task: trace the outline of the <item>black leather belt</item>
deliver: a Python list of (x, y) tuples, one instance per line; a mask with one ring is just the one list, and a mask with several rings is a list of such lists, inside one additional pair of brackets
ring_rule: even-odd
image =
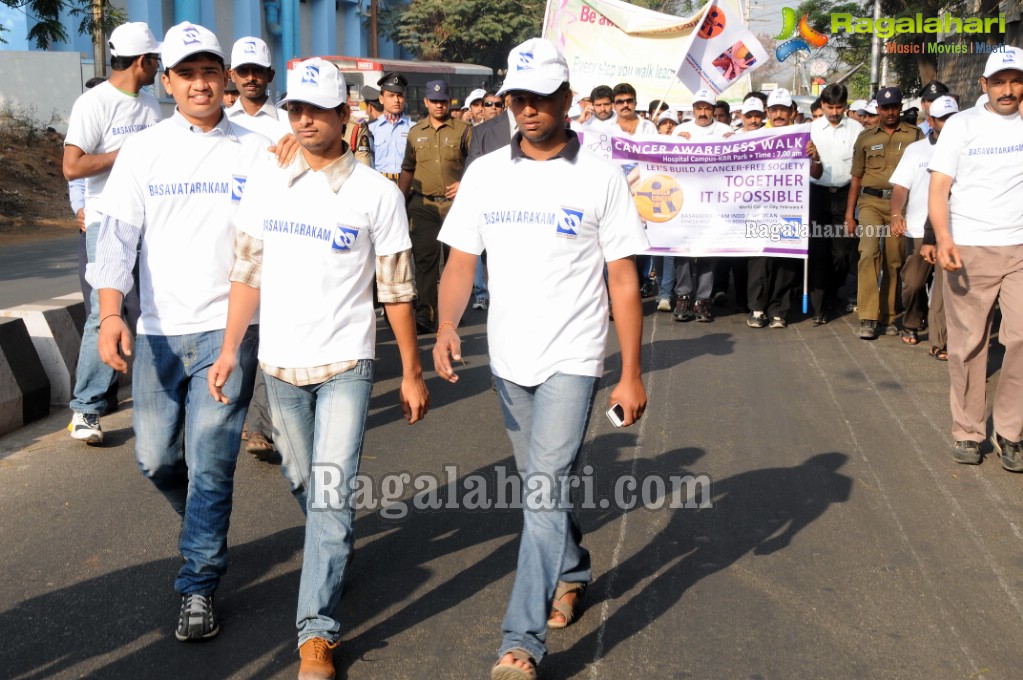
[(884, 199), (890, 199), (892, 194), (892, 189), (886, 189), (884, 190), (865, 187), (861, 189), (862, 193)]
[(425, 199), (430, 200), (434, 202), (442, 203), (452, 200), (447, 197), (442, 195), (431, 195), (419, 194)]
[(836, 194), (849, 189), (849, 184), (837, 187), (833, 186), (829, 186), (818, 184), (811, 184), (811, 187), (834, 194)]

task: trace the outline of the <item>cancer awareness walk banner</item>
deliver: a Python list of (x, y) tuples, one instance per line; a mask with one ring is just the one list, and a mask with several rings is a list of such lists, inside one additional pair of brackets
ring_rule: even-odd
[(712, 141), (696, 142), (665, 136), (621, 137), (599, 132), (583, 132), (583, 145), (621, 165), (631, 186), (639, 213), (645, 221), (652, 254), (698, 256), (741, 256), (808, 257), (809, 160), (804, 150), (809, 140), (809, 124), (740, 134)]
[[(717, 51), (706, 57), (709, 70), (717, 57), (725, 54), (734, 59), (726, 67), (720, 59), (721, 71), (714, 81), (716, 92), (726, 89), (728, 77), (736, 85), (724, 93), (721, 98), (739, 100), (748, 91), (746, 75), (765, 61), (757, 56), (764, 51), (754, 38), (740, 36), (736, 31), (743, 26), (735, 0), (716, 0), (688, 18), (651, 11), (619, 0), (549, 0), (545, 14), (543, 36), (558, 45), (568, 60), (572, 89), (587, 95), (595, 86), (628, 82), (636, 89), (640, 106), (654, 99), (664, 99), (677, 108), (691, 102), (691, 93), (706, 86), (698, 83), (699, 77), (689, 77), (694, 68), (686, 68), (684, 60), (696, 41), (702, 45), (698, 63), (703, 63), (705, 50)], [(730, 48), (739, 43), (759, 49), (751, 62), (744, 51)], [(689, 94), (677, 86), (679, 78), (690, 89)], [(698, 32), (706, 33), (706, 38), (698, 38)], [(708, 25), (704, 18), (714, 19)]]

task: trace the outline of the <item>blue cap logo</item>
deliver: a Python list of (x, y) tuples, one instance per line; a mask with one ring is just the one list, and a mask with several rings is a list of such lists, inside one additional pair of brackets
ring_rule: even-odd
[(534, 56), (532, 52), (520, 52), (518, 56), (518, 62), (515, 69), (519, 71), (532, 69), (533, 67)]
[(255, 41), (248, 40), (250, 41), (245, 41), (244, 46), (244, 54), (256, 54), (256, 46)]
[(310, 84), (315, 86), (318, 85), (319, 77), (319, 66), (310, 64), (312, 65), (305, 65), (301, 82), (303, 84)]
[(194, 27), (188, 27), (182, 30), (182, 39), (183, 45), (192, 45), (200, 43), (200, 38), (198, 29)]

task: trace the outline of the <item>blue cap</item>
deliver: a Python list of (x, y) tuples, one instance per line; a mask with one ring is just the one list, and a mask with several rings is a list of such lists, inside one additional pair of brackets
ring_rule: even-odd
[(447, 83), (442, 80), (434, 80), (426, 83), (425, 88), (425, 98), (428, 100), (433, 100), (437, 101), (444, 100), (450, 100)]
[(896, 104), (901, 104), (903, 100), (903, 96), (901, 90), (897, 87), (885, 87), (878, 90), (877, 95), (875, 98), (878, 107)]

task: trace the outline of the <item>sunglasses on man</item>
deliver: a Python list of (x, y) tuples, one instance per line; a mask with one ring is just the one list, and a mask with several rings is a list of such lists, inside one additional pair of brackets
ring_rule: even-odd
[(486, 108), (490, 108), (495, 107), (500, 108), (504, 108), (504, 103), (501, 101), (491, 101), (487, 102), (483, 102), (483, 106)]

